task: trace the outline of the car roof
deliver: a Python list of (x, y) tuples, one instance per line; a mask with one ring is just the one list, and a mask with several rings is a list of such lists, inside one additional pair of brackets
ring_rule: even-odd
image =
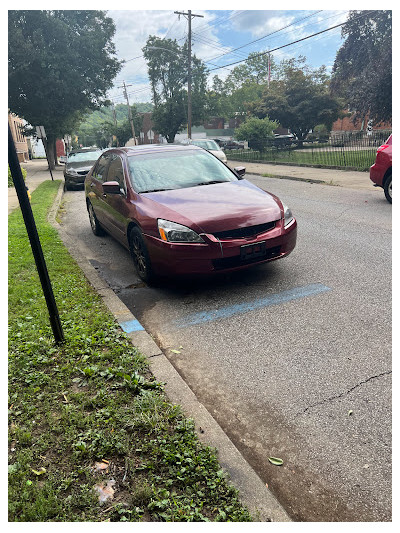
[(150, 144), (146, 145), (139, 145), (127, 147), (111, 148), (105, 152), (124, 152), (128, 156), (132, 156), (139, 155), (147, 153), (160, 153), (192, 150), (202, 150), (201, 148), (194, 145), (157, 144)]
[(84, 148), (71, 150), (69, 153), (70, 156), (70, 154), (79, 153), (91, 152), (96, 151), (101, 151), (101, 149), (96, 147), (92, 147), (94, 148)]

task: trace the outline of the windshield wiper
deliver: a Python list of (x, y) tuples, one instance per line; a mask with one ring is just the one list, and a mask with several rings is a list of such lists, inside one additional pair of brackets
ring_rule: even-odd
[(141, 191), (139, 192), (140, 194), (145, 193), (160, 192), (162, 191), (175, 190), (171, 188), (162, 188), (160, 189), (156, 189)]
[(224, 183), (229, 182), (226, 180), (211, 180), (213, 181), (204, 182), (200, 182), (194, 185), (195, 186), (208, 185), (213, 184)]

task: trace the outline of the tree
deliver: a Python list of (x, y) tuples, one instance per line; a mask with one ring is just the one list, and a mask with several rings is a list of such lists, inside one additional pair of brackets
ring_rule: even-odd
[(218, 76), (214, 76), (212, 86), (207, 95), (207, 106), (208, 114), (212, 116), (220, 116), (226, 118), (232, 118), (238, 115), (245, 115), (253, 102), (260, 99), (264, 88), (268, 84), (269, 70), (274, 71), (275, 65), (273, 57), (268, 58), (267, 54), (261, 56), (256, 53), (250, 53), (245, 63), (235, 66), (224, 82)]
[[(162, 39), (150, 35), (143, 50), (147, 63), (154, 106), (152, 117), (156, 130), (171, 143), (174, 141), (175, 136), (187, 122), (187, 92), (186, 88), (187, 78), (187, 57), (188, 51), (187, 44), (180, 46), (176, 40)], [(206, 68), (202, 61), (193, 56), (192, 61), (192, 124), (199, 124), (204, 118), (206, 82)]]
[(337, 53), (333, 69), (333, 73), (331, 86), (333, 93), (344, 97), (349, 109), (356, 111), (356, 118), (363, 118), (367, 115), (376, 122), (390, 121), (392, 117), (392, 12), (375, 10), (370, 12), (360, 11), (350, 11), (348, 20), (342, 29), (342, 36), (346, 40)]
[(51, 153), (51, 166), (54, 166), (55, 150), (55, 139), (72, 131), (87, 110), (97, 108), (106, 102), (106, 93), (112, 86), (112, 81), (122, 66), (115, 56), (115, 46), (112, 40), (115, 32), (114, 21), (103, 11), (87, 11), (73, 10), (67, 11), (19, 10), (9, 12), (9, 44), (8, 49), (9, 83), (9, 108), (34, 126), (42, 124), (45, 128)]
[[(315, 70), (308, 68), (301, 68), (299, 63), (294, 60), (283, 64), (280, 79), (271, 81), (270, 87), (265, 89), (262, 98), (251, 107), (252, 114), (260, 118), (268, 117), (279, 122), (281, 126), (287, 128), (302, 141), (317, 124), (325, 124), (330, 131), (333, 122), (341, 115), (343, 103), (337, 98), (331, 96), (329, 92), (328, 79), (324, 68)], [(305, 59), (301, 58), (300, 63)]]
[(243, 63), (233, 68), (233, 69), (226, 79), (226, 87), (231, 89), (229, 90), (233, 92), (244, 85), (254, 84), (261, 85), (267, 84), (269, 76), (269, 69), (272, 73), (276, 67), (273, 56), (268, 57), (268, 54), (261, 55), (258, 53), (254, 52), (249, 54), (248, 59)]
[(276, 122), (271, 120), (267, 117), (262, 119), (254, 117), (250, 117), (235, 130), (235, 137), (239, 140), (248, 140), (250, 148), (262, 151), (267, 143), (268, 139), (274, 138), (273, 131), (280, 125)]
[[(130, 121), (128, 117), (127, 105), (121, 106), (124, 111), (124, 114), (116, 114), (117, 118), (116, 122), (113, 121), (113, 113), (108, 107), (102, 108), (102, 114), (98, 111), (92, 113), (89, 117), (85, 117), (85, 120), (75, 132), (79, 143), (85, 145), (96, 144), (99, 148), (104, 148), (108, 147), (113, 137), (115, 137), (114, 142), (116, 146), (124, 146), (129, 139), (132, 138), (132, 130)], [(138, 132), (142, 129), (143, 117), (139, 114), (135, 105), (131, 108), (135, 131)]]

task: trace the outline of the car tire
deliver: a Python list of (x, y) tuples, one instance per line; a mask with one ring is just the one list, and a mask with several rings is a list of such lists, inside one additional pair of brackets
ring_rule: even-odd
[(72, 185), (69, 182), (65, 181), (64, 188), (67, 191), (69, 191), (73, 189)]
[(149, 254), (146, 246), (144, 240), (142, 233), (138, 227), (133, 227), (129, 234), (129, 247), (132, 259), (136, 268), (138, 274), (141, 279), (145, 282), (150, 284), (154, 279), (154, 275), (152, 271), (151, 263)]
[(92, 231), (96, 236), (101, 236), (105, 234), (105, 232), (101, 226), (98, 221), (91, 203), (89, 201), (87, 205), (89, 219)]
[(391, 203), (392, 203), (392, 175), (390, 172), (390, 174), (387, 178), (384, 184), (384, 190), (385, 196), (388, 202)]

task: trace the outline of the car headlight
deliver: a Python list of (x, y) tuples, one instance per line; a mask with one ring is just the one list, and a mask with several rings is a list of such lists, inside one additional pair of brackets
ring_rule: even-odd
[(158, 227), (160, 236), (163, 241), (168, 242), (174, 242), (178, 243), (182, 242), (193, 243), (203, 243), (205, 242), (200, 235), (199, 236), (196, 232), (185, 226), (177, 223), (161, 219), (158, 219)]
[(294, 219), (294, 217), (290, 208), (284, 204), (281, 205), (283, 205), (284, 213), (284, 226), (285, 228), (291, 224), (291, 223)]
[(67, 168), (66, 171), (66, 173), (72, 176), (77, 176), (78, 174), (78, 172), (73, 168)]

